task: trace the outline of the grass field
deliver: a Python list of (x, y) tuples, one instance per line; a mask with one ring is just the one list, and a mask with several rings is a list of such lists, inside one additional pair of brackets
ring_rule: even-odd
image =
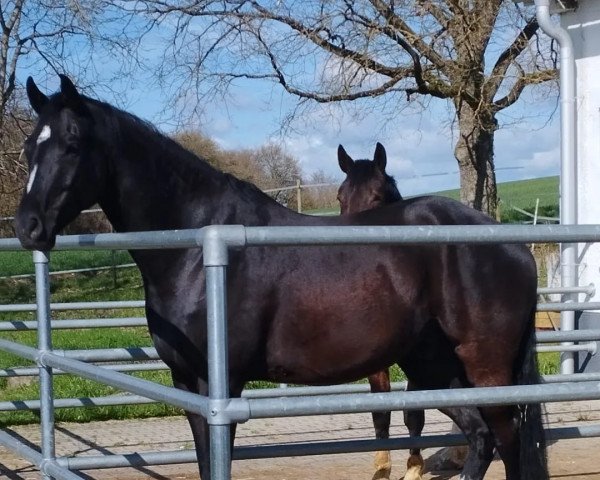
[[(124, 251), (79, 251), (75, 252), (67, 251), (59, 251), (51, 253), (50, 271), (60, 271), (71, 270), (81, 268), (90, 268), (124, 264), (133, 262), (128, 252)], [(32, 253), (23, 251), (15, 252), (0, 252), (0, 277), (7, 276), (29, 274), (34, 273), (34, 268), (32, 260)]]
[[(137, 268), (121, 269), (116, 272), (116, 284), (112, 271), (106, 271), (54, 276), (51, 281), (52, 302), (112, 300), (138, 300), (143, 298), (142, 282)], [(61, 349), (80, 349), (151, 346), (147, 328), (138, 328), (62, 330), (53, 331), (53, 347)], [(158, 404), (149, 405), (56, 409), (56, 419), (62, 421), (84, 421), (181, 414), (179, 409)], [(535, 205), (535, 198), (540, 198), (540, 204), (552, 206), (558, 202), (558, 177), (499, 184), (500, 197), (505, 203), (528, 209)], [(76, 252), (53, 252), (51, 258), (51, 270), (56, 271), (130, 263), (131, 259), (127, 252), (80, 251)], [(55, 377), (56, 398), (105, 396), (116, 393), (115, 389), (91, 381), (76, 379), (68, 375)], [(0, 304), (32, 303), (36, 300), (33, 278), (23, 279), (0, 279)], [(33, 273), (31, 252), (0, 252), (0, 277)], [(5, 378), (0, 378), (0, 401), (13, 400), (25, 400), (38, 398), (38, 382), (14, 386)], [(53, 312), (53, 318), (90, 318), (124, 316), (143, 316), (143, 310), (123, 310), (60, 312)], [(39, 422), (36, 412), (0, 412), (0, 427), (12, 424)], [(35, 332), (1, 332), (0, 337), (34, 346), (36, 339)], [(540, 358), (540, 372), (545, 373), (556, 373), (558, 364), (558, 354), (542, 354)], [(0, 369), (31, 365), (27, 361), (0, 351)], [(171, 381), (168, 372), (141, 372), (139, 376), (168, 385)], [(34, 313), (0, 313), (0, 320), (34, 320)], [(396, 368), (392, 370), (393, 381), (397, 381), (403, 378), (400, 370)], [(459, 191), (446, 191), (439, 194), (457, 198)]]
[[(498, 185), (498, 195), (500, 202), (503, 222), (517, 222), (527, 219), (521, 215), (511, 213), (511, 207), (517, 207), (533, 213), (536, 203), (536, 199), (539, 199), (539, 207), (540, 215), (549, 216), (558, 216), (559, 190), (559, 176), (553, 176), (535, 179), (500, 183)], [(432, 193), (432, 195), (438, 195), (458, 200), (460, 195), (458, 188)], [(325, 215), (332, 215), (339, 214), (339, 207), (313, 210), (306, 213)], [(401, 191), (401, 185), (399, 187)]]

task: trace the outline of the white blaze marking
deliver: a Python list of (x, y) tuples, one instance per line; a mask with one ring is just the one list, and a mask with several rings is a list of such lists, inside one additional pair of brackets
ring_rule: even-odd
[(37, 171), (38, 166), (36, 164), (31, 172), (26, 188), (26, 193), (29, 193), (31, 189), (34, 182)]
[(45, 141), (49, 139), (51, 135), (51, 130), (49, 126), (45, 125), (42, 129), (36, 141), (37, 146), (38, 145)]

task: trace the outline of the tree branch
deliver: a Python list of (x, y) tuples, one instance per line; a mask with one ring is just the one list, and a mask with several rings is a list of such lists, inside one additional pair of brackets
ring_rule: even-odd
[(504, 50), (498, 58), (494, 66), (487, 82), (484, 88), (486, 96), (492, 101), (503, 81), (510, 66), (525, 49), (539, 28), (536, 18), (534, 17), (529, 20), (525, 26), (519, 33), (511, 45)]
[[(401, 75), (397, 78), (393, 78), (376, 88), (365, 90), (359, 92), (328, 95), (324, 95), (306, 91), (297, 88), (289, 84), (286, 79), (285, 75), (278, 64), (276, 59), (263, 39), (258, 34), (257, 38), (263, 46), (268, 57), (275, 74), (274, 76), (287, 92), (301, 98), (313, 100), (319, 103), (327, 103), (339, 101), (349, 101), (361, 98), (380, 96), (393, 90), (395, 85), (405, 77)], [(248, 78), (245, 74), (244, 77)]]
[(442, 57), (432, 48), (424, 42), (422, 38), (411, 29), (406, 22), (395, 13), (392, 8), (381, 0), (369, 0), (375, 9), (385, 18), (387, 22), (401, 34), (406, 40), (410, 44), (419, 52), (441, 72), (448, 76), (448, 69), (449, 65), (446, 60)]
[(526, 73), (525, 74), (521, 68), (522, 75), (517, 80), (507, 95), (492, 104), (494, 112), (497, 112), (515, 103), (526, 86), (540, 84), (557, 78), (557, 70), (548, 70)]
[(432, 74), (427, 76), (431, 81), (427, 81), (424, 75), (419, 53), (394, 29), (390, 27), (387, 23), (383, 25), (372, 21), (363, 15), (353, 12), (354, 17), (350, 20), (356, 23), (358, 18), (362, 26), (368, 29), (380, 32), (400, 46), (411, 58), (413, 66), (412, 75), (416, 84), (416, 88), (411, 88), (407, 89), (407, 96), (409, 100), (412, 94), (428, 94), (435, 97), (445, 99), (453, 96), (453, 89), (437, 75)]

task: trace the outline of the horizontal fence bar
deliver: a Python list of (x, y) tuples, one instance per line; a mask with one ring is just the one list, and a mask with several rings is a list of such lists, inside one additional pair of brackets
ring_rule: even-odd
[[(145, 317), (115, 317), (111, 318), (73, 319), (52, 320), (51, 325), (53, 329), (99, 328), (130, 327), (147, 326), (147, 321)], [(600, 309), (600, 302), (572, 302), (568, 303), (539, 303), (536, 311), (587, 310)], [(10, 320), (8, 321), (0, 321), (0, 331), (24, 331), (37, 329), (37, 320)], [(53, 310), (86, 310), (101, 309), (97, 306), (103, 302), (92, 302), (90, 303), (54, 304), (50, 306), (59, 306)], [(139, 308), (144, 307), (144, 302), (134, 301), (130, 302), (114, 302), (110, 305), (103, 305), (102, 309)], [(35, 304), (17, 304), (0, 306), (9, 308), (0, 308), (0, 312), (12, 312), (35, 311)]]
[(458, 244), (466, 243), (475, 244), (556, 242), (567, 243), (600, 241), (600, 225), (539, 225), (533, 226), (495, 224), (491, 225), (454, 225), (371, 226), (348, 226), (330, 227), (322, 226), (300, 227), (245, 227), (246, 246), (286, 245), (367, 244)]
[(85, 362), (100, 362), (117, 361), (140, 360), (158, 360), (159, 358), (157, 351), (154, 347), (132, 347), (128, 348), (89, 349), (75, 350), (53, 350), (53, 354)]
[[(349, 384), (326, 386), (311, 386), (267, 388), (244, 390), (241, 398), (269, 398), (303, 396), (328, 395), (348, 393), (371, 393), (371, 388), (366, 382), (362, 384)], [(57, 399), (54, 403), (55, 408), (66, 408), (138, 404), (145, 404), (156, 403), (156, 401), (142, 396), (126, 394), (101, 397), (92, 397)], [(545, 383), (559, 383), (583, 381), (600, 381), (600, 373), (581, 373), (567, 375), (559, 374), (542, 376)], [(0, 402), (0, 411), (33, 410), (39, 409), (39, 400), (20, 400)], [(406, 391), (406, 382), (391, 382), (391, 391)]]
[(536, 332), (536, 341), (541, 343), (560, 342), (589, 341), (600, 340), (600, 329), (593, 329), (587, 330), (560, 331), (540, 331)]
[[(109, 396), (99, 397), (65, 398), (54, 399), (54, 408), (66, 408), (112, 406), (125, 405), (135, 405), (156, 403), (156, 401), (139, 395), (113, 395)], [(39, 410), (41, 402), (36, 399), (31, 400), (22, 400), (4, 401), (0, 402), (0, 411), (18, 411)]]
[[(145, 305), (145, 301), (133, 300), (135, 301), (107, 301), (85, 302), (50, 303), (50, 310), (92, 310), (115, 309), (138, 308), (143, 308)], [(36, 304), (15, 304), (11, 305), (0, 305), (0, 312), (18, 312), (29, 311), (33, 312), (37, 310)]]
[[(110, 301), (82, 302), (50, 303), (51, 310), (61, 311), (70, 310), (91, 310), (114, 309), (145, 308), (145, 300), (134, 300), (132, 301)], [(548, 288), (538, 288), (537, 294), (558, 293), (575, 293), (579, 292), (591, 294), (595, 291), (595, 287), (573, 287), (571, 290), (566, 287)], [(0, 312), (22, 312), (26, 311), (35, 312), (37, 308), (36, 304), (10, 304), (6, 305), (0, 305)], [(542, 305), (549, 305), (552, 307), (562, 304), (558, 303), (551, 303), (547, 302), (538, 304), (538, 307)]]
[[(131, 347), (129, 348), (91, 349), (77, 350), (62, 350), (58, 349), (53, 351), (54, 354), (87, 362), (118, 361), (135, 360), (159, 360), (155, 347)], [(536, 337), (542, 342), (579, 341), (597, 340), (600, 339), (600, 330), (581, 330), (569, 332), (537, 332)], [(3, 347), (0, 343), (0, 349)]]
[[(600, 241), (600, 225), (539, 225), (533, 226), (498, 224), (485, 225), (421, 225), (399, 226), (326, 226), (246, 227), (239, 225), (214, 225), (200, 229), (165, 231), (116, 233), (58, 236), (54, 250), (139, 249), (169, 249), (202, 247), (205, 229), (210, 229), (223, 239), (238, 245), (255, 246), (279, 245), (370, 244), (460, 244), (464, 243), (479, 244), (552, 242), (571, 243)], [(0, 239), (0, 250), (23, 250), (17, 239)]]
[(571, 345), (540, 345), (536, 346), (536, 352), (540, 353), (555, 352), (588, 352), (592, 354), (596, 354), (597, 348), (596, 343), (583, 343), (585, 344)]
[[(97, 362), (143, 360), (159, 360), (159, 356), (154, 347), (131, 347), (129, 348), (95, 349), (73, 350), (53, 350), (54, 354), (86, 362)], [(544, 343), (591, 341), (600, 340), (600, 330), (577, 330), (562, 332), (536, 332), (536, 341)], [(165, 369), (164, 364), (135, 364), (133, 365), (108, 365), (102, 367), (116, 371), (136, 371)], [(542, 352), (553, 351), (595, 351), (595, 347), (592, 343), (588, 345), (559, 345), (551, 347), (538, 346), (538, 351)], [(25, 376), (34, 375), (34, 369), (10, 369), (0, 370), (0, 377), (19, 376)], [(4, 348), (0, 341), (0, 349)], [(61, 319), (58, 323), (66, 321)]]
[[(58, 236), (53, 251), (64, 250), (100, 250), (113, 249), (120, 250), (143, 249), (166, 249), (197, 248), (202, 246), (204, 233), (202, 229), (186, 229), (184, 230), (160, 231), (91, 234)], [(0, 250), (24, 250), (17, 239), (0, 239)]]
[[(113, 270), (129, 268), (138, 266), (134, 263), (130, 263), (128, 264), (123, 264), (107, 266), (93, 267), (78, 269), (65, 270), (57, 271), (51, 271), (47, 274), (50, 276), (56, 276), (88, 272), (101, 271)], [(4, 276), (0, 277), (0, 280), (13, 279), (17, 279), (30, 278), (35, 277), (35, 273), (28, 273), (24, 274)]]
[(537, 289), (537, 293), (542, 295), (547, 294), (560, 294), (579, 293), (583, 293), (587, 295), (594, 295), (596, 289), (593, 283), (586, 286), (564, 287), (540, 287)]
[(542, 377), (545, 383), (561, 383), (568, 382), (591, 381), (595, 381), (600, 382), (600, 373), (576, 373), (574, 374), (555, 374), (545, 375)]
[[(243, 460), (344, 453), (360, 453), (372, 451), (457, 446), (466, 444), (463, 434), (446, 434), (444, 435), (429, 435), (418, 437), (405, 437), (382, 440), (361, 440), (327, 441), (304, 443), (264, 445), (256, 446), (235, 446), (233, 453), (233, 460)], [(179, 450), (177, 451), (149, 452), (137, 452), (133, 454), (71, 457), (61, 457), (56, 460), (59, 464), (73, 470), (132, 467), (186, 463), (196, 463), (196, 455), (194, 450)], [(552, 428), (545, 430), (548, 440), (600, 437), (600, 426), (594, 426)]]
[[(295, 416), (381, 411), (444, 408), (463, 406), (491, 406), (574, 400), (585, 400), (600, 399), (600, 382), (570, 382), (549, 384), (493, 387), (484, 387), (438, 390), (382, 393), (333, 395), (318, 397), (298, 397), (292, 398), (284, 397), (264, 399), (246, 399), (250, 407), (250, 418), (267, 418)], [(242, 401), (235, 398), (230, 404), (235, 410), (233, 403)]]
[(556, 312), (567, 311), (600, 310), (600, 302), (576, 302), (556, 303), (552, 303), (544, 303), (538, 304), (537, 311), (541, 312), (548, 311)]
[[(141, 363), (128, 363), (112, 365), (110, 364), (102, 364), (101, 367), (109, 370), (121, 372), (137, 372), (146, 371), (165, 370), (169, 368), (161, 361), (151, 361), (153, 362)], [(35, 367), (17, 367), (1, 370), (0, 371), (0, 378), (20, 377), (35, 376), (39, 376), (39, 368)], [(64, 372), (58, 369), (53, 370), (53, 375), (61, 375), (68, 374), (68, 372)]]
[[(136, 327), (147, 326), (147, 321), (145, 317), (122, 317), (118, 318), (107, 318), (51, 320), (51, 326), (52, 330), (71, 329), (100, 328), (129, 327)], [(0, 331), (28, 331), (37, 329), (37, 321), (10, 320), (12, 321), (0, 321)]]

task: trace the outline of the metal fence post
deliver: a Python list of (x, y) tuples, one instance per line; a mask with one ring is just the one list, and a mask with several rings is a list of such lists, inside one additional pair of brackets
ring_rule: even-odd
[(296, 183), (297, 203), (297, 211), (298, 213), (302, 213), (302, 189), (301, 180), (297, 179)]
[[(36, 278), (36, 295), (38, 330), (38, 351), (43, 352), (52, 351), (50, 317), (49, 268), (49, 256), (48, 252), (34, 251), (33, 256)], [(41, 445), (42, 461), (55, 460), (54, 412), (53, 383), (52, 368), (43, 365), (38, 358), (37, 363), (39, 368), (40, 386)], [(42, 464), (41, 468), (44, 480), (53, 478), (45, 473)]]
[(226, 266), (228, 262), (227, 244), (219, 238), (218, 231), (205, 238), (203, 252), (206, 276), (207, 328), (208, 359), (209, 395), (209, 418), (210, 448), (211, 480), (231, 480), (231, 443), (230, 424), (227, 419), (222, 419), (220, 415), (229, 397), (227, 320), (226, 303)]

